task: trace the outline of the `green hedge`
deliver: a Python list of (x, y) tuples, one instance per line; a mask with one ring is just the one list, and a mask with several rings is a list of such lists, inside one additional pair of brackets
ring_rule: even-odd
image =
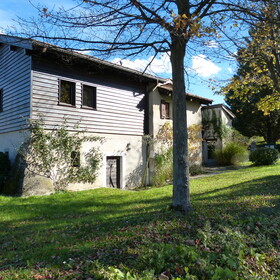
[(258, 147), (256, 148), (269, 148), (266, 146), (270, 145), (274, 145), (275, 149), (277, 149), (280, 154), (280, 143), (278, 142), (275, 144), (264, 143), (255, 145)]
[(252, 152), (251, 153), (249, 157), (249, 160), (253, 162), (254, 165), (270, 165), (276, 163), (276, 162), (278, 159), (278, 151), (275, 149), (267, 148), (263, 147), (265, 148), (259, 148)]

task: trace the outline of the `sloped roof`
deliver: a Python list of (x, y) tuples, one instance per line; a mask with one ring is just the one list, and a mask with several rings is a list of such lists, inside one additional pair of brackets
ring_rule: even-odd
[(0, 34), (0, 42), (12, 45), (23, 48), (29, 50), (31, 54), (37, 54), (50, 52), (54, 53), (67, 55), (75, 58), (90, 62), (91, 63), (110, 68), (110, 69), (114, 69), (121, 72), (125, 72), (129, 74), (139, 76), (137, 77), (142, 77), (145, 79), (151, 80), (155, 82), (164, 82), (167, 80), (162, 78), (136, 70), (114, 63), (94, 57), (80, 52), (71, 50), (47, 43), (36, 40), (17, 37)]
[[(191, 100), (193, 99), (198, 101), (202, 104), (208, 105), (212, 103), (213, 101), (214, 100), (209, 99), (196, 95), (188, 93), (186, 93), (186, 96), (187, 100)], [(172, 93), (173, 89), (172, 81), (170, 80), (168, 80), (168, 81), (162, 84), (158, 84), (157, 88), (158, 88), (160, 92), (165, 93)]]
[(237, 117), (232, 113), (232, 112), (229, 107), (228, 107), (223, 104), (214, 104), (216, 105), (212, 105), (204, 106), (203, 105), (202, 110), (213, 109), (219, 108), (220, 109), (224, 111), (229, 117), (233, 119)]
[(126, 72), (130, 74), (140, 76), (156, 82), (164, 82), (167, 80), (162, 78), (133, 69), (114, 63), (94, 57), (89, 55), (63, 48), (53, 45), (35, 40), (32, 40), (32, 44), (34, 48), (34, 50), (42, 49), (46, 51), (50, 50), (68, 55), (97, 64), (102, 65), (106, 67), (112, 68), (118, 71)]

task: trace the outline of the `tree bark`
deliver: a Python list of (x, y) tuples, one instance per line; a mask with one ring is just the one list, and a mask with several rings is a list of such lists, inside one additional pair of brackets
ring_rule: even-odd
[(172, 208), (186, 214), (191, 210), (189, 187), (189, 178), (188, 155), (187, 125), (186, 102), (184, 72), (184, 61), (186, 46), (186, 41), (182, 38), (174, 37), (172, 38), (171, 53), (171, 59), (173, 83), (173, 144), (174, 142), (173, 151), (173, 166), (174, 170), (173, 187), (173, 193)]

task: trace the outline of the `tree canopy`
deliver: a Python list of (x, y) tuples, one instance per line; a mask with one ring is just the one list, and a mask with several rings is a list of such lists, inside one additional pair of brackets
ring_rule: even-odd
[(250, 22), (250, 37), (246, 41), (246, 46), (238, 50), (238, 58), (239, 66), (237, 73), (233, 78), (228, 85), (222, 88), (222, 92), (229, 93), (229, 98), (238, 98), (247, 104), (251, 103), (253, 107), (256, 101), (257, 108), (263, 111), (267, 114), (272, 111), (280, 109), (280, 5), (279, 1), (264, 1), (264, 5), (261, 10), (261, 19), (256, 22)]
[(257, 105), (260, 99), (271, 93), (267, 90), (263, 90), (252, 95), (248, 100), (244, 101), (237, 98), (231, 98), (233, 94), (229, 93), (226, 96), (226, 101), (229, 106), (236, 117), (233, 122), (233, 127), (245, 136), (249, 137), (258, 136), (262, 136), (267, 143), (275, 143), (280, 137), (280, 110), (275, 110), (265, 115), (264, 112), (258, 109)]

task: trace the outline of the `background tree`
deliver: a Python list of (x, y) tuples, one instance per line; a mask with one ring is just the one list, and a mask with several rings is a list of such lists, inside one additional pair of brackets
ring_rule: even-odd
[(239, 50), (238, 55), (239, 68), (237, 73), (228, 85), (222, 88), (222, 92), (229, 93), (230, 97), (235, 99), (238, 98), (247, 104), (251, 104), (253, 107), (255, 102), (258, 109), (263, 111), (267, 114), (272, 111), (280, 109), (280, 2), (271, 0), (272, 1), (263, 1), (263, 5), (260, 11), (261, 12), (261, 16), (258, 21), (250, 21), (249, 23), (251, 27), (250, 32), (250, 38), (246, 42), (246, 46)]
[(264, 1), (264, 5), (261, 10), (262, 14), (261, 20), (255, 22), (251, 22), (250, 37), (246, 41), (246, 47), (240, 48), (237, 55), (238, 69), (236, 74), (228, 85), (222, 88), (222, 92), (226, 93), (226, 101), (234, 113), (237, 117), (233, 123), (235, 128), (247, 137), (258, 136), (263, 136), (266, 142), (271, 143), (275, 143), (280, 137), (280, 83), (280, 66), (279, 62), (280, 54), (279, 50), (280, 44), (280, 35), (279, 31), (280, 23), (280, 17), (279, 1)]
[[(221, 36), (219, 31), (225, 24), (238, 26), (232, 21), (237, 14), (243, 14), (242, 21), (248, 16), (258, 17), (257, 9), (251, 9), (260, 1), (240, 0), (203, 0), (199, 1), (181, 0), (121, 0), (117, 1), (113, 0), (104, 1), (100, 0), (78, 0), (78, 5), (70, 9), (61, 8), (57, 10), (50, 10), (45, 7), (38, 7), (39, 15), (38, 19), (21, 20), (23, 34), (32, 38), (55, 39), (56, 45), (64, 41), (67, 47), (92, 51), (96, 53), (102, 53), (111, 55), (117, 52), (130, 56), (151, 54), (155, 56), (160, 53), (169, 53), (172, 68), (173, 88), (173, 106), (174, 169), (173, 208), (185, 212), (191, 209), (189, 193), (188, 158), (187, 143), (186, 102), (182, 102), (185, 98), (185, 75), (184, 60), (187, 52), (202, 47), (204, 51), (211, 40), (215, 41)], [(231, 34), (234, 29), (230, 29)]]
[(265, 97), (266, 95), (270, 94), (263, 90), (263, 91), (250, 96), (247, 101), (243, 101), (237, 98), (231, 98), (233, 94), (229, 93), (226, 96), (226, 102), (230, 107), (232, 111), (236, 116), (236, 119), (234, 119), (233, 124), (234, 128), (236, 129), (245, 136), (249, 137), (258, 136), (262, 136), (267, 143), (275, 143), (280, 137), (280, 110), (275, 110), (265, 115), (264, 112), (258, 109), (257, 105), (261, 98)]

